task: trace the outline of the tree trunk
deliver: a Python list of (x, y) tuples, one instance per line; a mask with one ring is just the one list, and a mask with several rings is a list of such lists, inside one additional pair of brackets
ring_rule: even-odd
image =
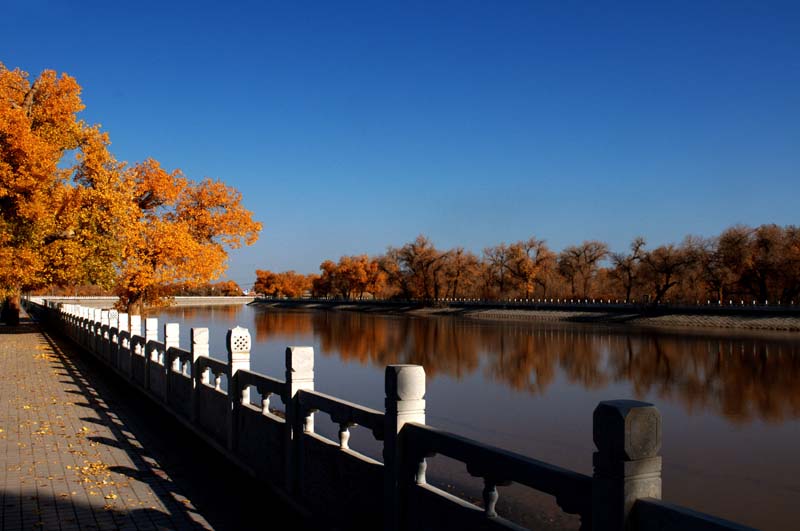
[(18, 288), (13, 288), (10, 294), (5, 297), (2, 309), (2, 315), (0, 315), (0, 320), (6, 324), (12, 326), (18, 325), (20, 321), (20, 308), (21, 310), (20, 296), (21, 290)]

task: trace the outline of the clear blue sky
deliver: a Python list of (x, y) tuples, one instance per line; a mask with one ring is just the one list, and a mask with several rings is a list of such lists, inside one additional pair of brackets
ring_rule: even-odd
[(150, 156), (195, 178), (216, 177), (238, 188), (265, 228), (257, 245), (232, 254), (229, 277), (245, 285), (252, 282), (255, 267), (313, 272), (323, 259), (358, 253), (376, 254), (426, 233), (441, 249), (459, 245), (478, 252), (487, 246), (537, 235), (557, 249), (587, 239), (602, 239), (618, 250), (640, 233), (653, 245), (681, 240), (685, 234), (713, 235), (730, 224), (800, 224), (800, 2), (538, 2), (532, 1), (284, 2), (140, 2), (5, 0), (0, 19), (0, 62), (37, 74), (45, 68), (68, 72), (84, 87), (85, 120), (101, 123), (111, 136), (116, 157), (133, 162)]

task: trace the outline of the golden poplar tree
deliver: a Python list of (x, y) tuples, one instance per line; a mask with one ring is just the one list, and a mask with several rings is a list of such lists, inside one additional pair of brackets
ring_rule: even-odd
[(125, 170), (122, 177), (123, 188), (129, 190), (133, 207), (129, 216), (121, 221), (119, 229), (122, 250), (119, 265), (119, 276), (115, 290), (120, 298), (119, 307), (138, 312), (146, 306), (159, 305), (169, 296), (168, 285), (180, 282), (189, 287), (197, 286), (217, 278), (225, 271), (227, 264), (227, 249), (252, 244), (257, 238), (262, 225), (252, 219), (252, 213), (241, 205), (241, 193), (221, 182), (209, 179), (197, 182), (187, 178), (178, 170), (167, 173), (156, 160), (149, 159)]
[(117, 161), (109, 151), (109, 135), (77, 118), (84, 106), (80, 98), (81, 88), (74, 78), (47, 69), (31, 83), (29, 74), (19, 69), (10, 70), (0, 63), (0, 296), (6, 298), (6, 317), (11, 321), (18, 319), (19, 298), (22, 291), (53, 285), (95, 284), (106, 287), (114, 285), (122, 307), (140, 310), (144, 305), (161, 303), (167, 295), (166, 285), (183, 282), (192, 287), (217, 279), (226, 268), (227, 250), (255, 242), (261, 226), (241, 204), (241, 193), (223, 183), (208, 179), (196, 183), (176, 171), (166, 173), (154, 159), (130, 167)]
[(103, 197), (114, 203), (109, 192), (117, 183), (115, 179), (116, 163), (107, 151), (108, 139), (98, 128), (88, 125), (76, 116), (84, 108), (80, 96), (81, 88), (73, 77), (47, 70), (32, 82), (29, 75), (20, 69), (9, 70), (0, 62), (0, 294), (6, 299), (7, 317), (14, 322), (18, 316), (19, 298), (21, 291), (49, 285), (77, 282), (109, 283), (113, 276), (113, 264), (107, 260), (115, 254), (116, 243), (110, 235), (110, 222), (118, 213), (112, 204), (104, 214), (93, 202)]

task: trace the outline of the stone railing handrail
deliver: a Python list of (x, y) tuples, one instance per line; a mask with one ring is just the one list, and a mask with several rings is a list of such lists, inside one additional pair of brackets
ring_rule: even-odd
[[(141, 316), (50, 302), (38, 306), (29, 302), (29, 311), (46, 324), (59, 327), (64, 333), (238, 466), (268, 484), (283, 499), (311, 516), (327, 519), (325, 527), (382, 529), (394, 531), (443, 529), (520, 529), (497, 514), (498, 488), (513, 482), (554, 496), (564, 512), (580, 515), (582, 530), (630, 531), (663, 529), (744, 530), (744, 526), (661, 501), (661, 415), (653, 405), (631, 400), (602, 401), (593, 412), (593, 438), (596, 449), (591, 477), (428, 426), (425, 421), (425, 370), (419, 365), (387, 365), (385, 372), (385, 411), (374, 410), (314, 390), (314, 353), (312, 347), (287, 347), (285, 381), (250, 371), (251, 334), (243, 328), (230, 329), (227, 336), (227, 362), (209, 356), (208, 328), (192, 328), (190, 349), (180, 348), (178, 324), (166, 323), (161, 341), (157, 319), (146, 318), (143, 334)], [(427, 484), (426, 458), (438, 454), (465, 463), (470, 474), (484, 480), (482, 508)], [(365, 426), (382, 445), (382, 463), (349, 449), (350, 426)], [(314, 412), (325, 412), (339, 428), (338, 444), (314, 432)], [(286, 409), (283, 416), (270, 412), (270, 395), (279, 395)], [(261, 409), (252, 403), (253, 388), (261, 397)]]
[(637, 501), (632, 514), (632, 523), (635, 529), (642, 531), (661, 531), (668, 529), (698, 531), (747, 531), (751, 528), (733, 523), (719, 518), (683, 507), (668, 503), (658, 499), (644, 498)]
[(157, 363), (160, 365), (165, 365), (165, 361), (166, 345), (162, 342), (157, 341), (153, 340), (148, 340), (145, 345), (145, 351), (147, 356), (153, 363)]
[(580, 515), (584, 525), (591, 519), (591, 501), (592, 477), (485, 444), (454, 434), (425, 425), (410, 423), (405, 426), (404, 442), (413, 462), (409, 464), (417, 471), (415, 479), (417, 485), (425, 485), (425, 458), (440, 454), (464, 463), (470, 475), (484, 479), (484, 511), (488, 517), (496, 516), (495, 506), (499, 498), (496, 487), (508, 485), (513, 482), (521, 484), (541, 492), (554, 496), (559, 507), (567, 513)]
[[(216, 388), (221, 391), (221, 376), (229, 377), (229, 366), (225, 362), (206, 356), (200, 356), (195, 359), (195, 364), (196, 376), (201, 379), (202, 383)], [(213, 380), (204, 376), (207, 374), (214, 377)]]
[(165, 362), (167, 366), (173, 372), (180, 373), (189, 377), (193, 359), (192, 353), (178, 347), (169, 347), (166, 351), (166, 358)]
[(281, 400), (285, 400), (285, 395), (284, 397), (286, 382), (257, 372), (245, 370), (241, 370), (237, 372), (237, 378), (239, 389), (244, 389), (248, 387), (254, 387), (262, 398), (273, 394), (279, 396)]
[(328, 414), (333, 422), (340, 426), (340, 438), (347, 427), (361, 426), (369, 429), (377, 440), (384, 440), (384, 413), (370, 408), (315, 391), (301, 390), (298, 394), (298, 401), (304, 413), (320, 411)]

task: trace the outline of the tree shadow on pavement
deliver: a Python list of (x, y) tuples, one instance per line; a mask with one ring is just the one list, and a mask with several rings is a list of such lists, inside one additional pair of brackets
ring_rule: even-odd
[(278, 528), (310, 529), (309, 524), (302, 516), (277, 497), (269, 487), (247, 475), (127, 382), (87, 354), (77, 355), (77, 349), (69, 341), (41, 331), (69, 374), (70, 382), (87, 401), (80, 405), (94, 411), (98, 418), (86, 418), (82, 420), (103, 425), (111, 431), (112, 437), (94, 437), (93, 442), (124, 451), (135, 467), (110, 467), (111, 470), (147, 484), (171, 513), (198, 513), (216, 530), (237, 530), (258, 527), (270, 523), (287, 522)]

